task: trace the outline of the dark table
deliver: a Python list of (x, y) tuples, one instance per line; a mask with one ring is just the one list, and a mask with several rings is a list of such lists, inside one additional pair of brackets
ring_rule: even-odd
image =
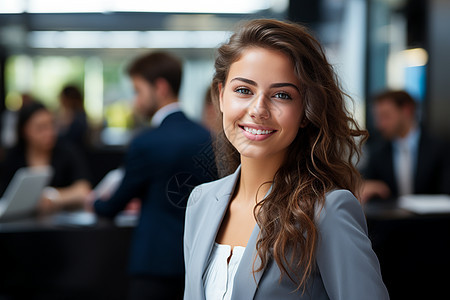
[[(119, 223), (96, 218), (92, 215), (77, 215), (62, 213), (42, 218), (31, 218), (19, 221), (0, 223), (0, 300), (13, 299), (126, 299), (128, 280), (126, 270), (130, 242), (135, 219), (131, 218), (131, 223), (122, 217)], [(383, 278), (393, 299), (449, 299), (447, 288), (450, 277), (448, 273), (450, 269), (450, 214), (418, 215), (399, 208), (395, 200), (370, 202), (364, 206), (369, 230), (369, 236), (380, 261)]]
[(0, 223), (0, 299), (126, 299), (128, 279), (126, 272), (129, 248), (133, 227), (131, 223), (120, 226), (111, 221), (98, 219), (93, 215), (66, 213), (61, 213), (51, 216)]
[(450, 279), (450, 214), (446, 213), (440, 214), (416, 214), (400, 208), (397, 200), (390, 200), (384, 201), (378, 200), (366, 204), (365, 208), (370, 238), (373, 244), (373, 248), (379, 258), (383, 279), (389, 291), (391, 299), (450, 299), (449, 283)]

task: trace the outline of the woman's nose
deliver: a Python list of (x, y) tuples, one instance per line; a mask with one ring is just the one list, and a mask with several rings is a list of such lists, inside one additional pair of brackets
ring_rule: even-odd
[(248, 112), (249, 114), (252, 118), (264, 120), (270, 118), (270, 110), (268, 105), (268, 101), (270, 101), (267, 96), (262, 93), (255, 98), (250, 105)]

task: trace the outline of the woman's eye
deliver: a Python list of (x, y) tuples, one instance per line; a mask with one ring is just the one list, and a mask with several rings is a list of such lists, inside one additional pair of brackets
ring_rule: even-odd
[(250, 90), (246, 88), (241, 87), (239, 88), (238, 88), (234, 91), (237, 93), (247, 95), (251, 94), (251, 91)]
[(279, 99), (288, 100), (292, 99), (290, 95), (286, 93), (282, 92), (278, 92), (280, 93), (276, 93), (274, 96), (274, 97)]

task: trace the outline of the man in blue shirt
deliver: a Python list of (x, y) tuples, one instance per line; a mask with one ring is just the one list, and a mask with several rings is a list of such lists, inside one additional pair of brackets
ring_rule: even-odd
[(189, 194), (194, 186), (215, 178), (213, 157), (209, 132), (199, 125), (187, 119), (180, 109), (178, 103), (178, 95), (181, 81), (182, 67), (178, 59), (166, 53), (158, 52), (141, 57), (131, 64), (129, 71), (136, 93), (135, 105), (139, 112), (151, 119), (151, 128), (142, 131), (130, 144), (125, 161), (125, 175), (120, 185), (108, 201), (98, 200), (94, 201), (94, 209), (98, 215), (112, 218), (123, 209), (133, 198), (139, 198), (141, 202), (139, 222), (134, 232), (130, 253), (129, 270), (131, 277), (129, 299), (182, 299), (184, 283), (183, 234), (185, 208)]

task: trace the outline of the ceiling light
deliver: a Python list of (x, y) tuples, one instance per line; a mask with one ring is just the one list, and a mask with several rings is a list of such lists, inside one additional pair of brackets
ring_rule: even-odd
[(179, 48), (215, 48), (222, 43), (230, 36), (231, 32), (225, 31), (147, 31), (143, 32), (139, 31), (33, 31), (28, 33), (27, 40), (29, 47), (34, 48), (57, 48), (80, 49), (114, 48), (118, 49), (125, 48), (158, 48), (162, 49)]
[(146, 1), (138, 0), (39, 0), (0, 0), (1, 4), (0, 13), (85, 13), (124, 12), (155, 12), (178, 13), (252, 13), (268, 9), (273, 5), (279, 4), (279, 1), (269, 0), (227, 0), (225, 4), (223, 1), (200, 0), (192, 0), (188, 1), (184, 0)]

